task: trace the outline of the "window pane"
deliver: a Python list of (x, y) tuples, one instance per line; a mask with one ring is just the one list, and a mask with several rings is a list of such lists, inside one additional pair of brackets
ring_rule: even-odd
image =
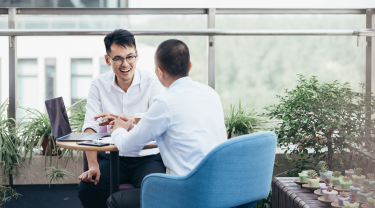
[(56, 59), (54, 58), (46, 58), (45, 61), (45, 99), (47, 100), (57, 97), (55, 96), (56, 80)]
[(6, 102), (4, 101), (7, 100), (9, 96), (9, 70), (8, 59), (9, 61), (8, 54), (9, 56), (8, 49), (8, 37), (0, 37), (0, 45), (3, 47), (0, 47), (0, 103)]
[[(38, 103), (36, 98), (38, 97), (38, 87), (37, 64), (37, 59), (18, 59), (17, 68), (17, 75), (18, 73), (17, 82), (17, 103), (19, 107), (23, 107), (36, 108), (38, 107)], [(18, 108), (17, 111), (17, 119), (20, 119), (25, 116), (25, 111)]]
[(71, 59), (71, 97), (72, 101), (71, 102), (72, 104), (78, 100), (87, 98), (87, 97), (91, 83), (92, 77), (92, 59), (84, 58), (80, 58), (78, 59)]
[(110, 66), (107, 65), (105, 60), (104, 58), (100, 58), (100, 74), (105, 73), (112, 70)]
[[(365, 47), (357, 47), (356, 37), (347, 36), (242, 36), (228, 37), (218, 36), (216, 39), (216, 89), (225, 105), (232, 103), (237, 103), (240, 99), (250, 107), (259, 109), (279, 102), (275, 95), (283, 95), (286, 88), (290, 89), (296, 86), (298, 78), (297, 74), (301, 74), (308, 78), (314, 75), (321, 82), (332, 82), (337, 79), (340, 83), (349, 82), (354, 90), (359, 91), (359, 83), (365, 83)], [(226, 16), (218, 15), (217, 20), (217, 27), (222, 28), (338, 28), (365, 28), (365, 15), (270, 15)]]

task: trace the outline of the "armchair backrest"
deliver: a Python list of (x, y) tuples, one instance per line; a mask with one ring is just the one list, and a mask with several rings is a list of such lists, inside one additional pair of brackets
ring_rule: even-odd
[[(178, 183), (171, 184), (171, 189), (185, 193), (184, 200), (179, 202), (182, 205), (187, 205), (179, 207), (189, 207), (191, 202), (192, 207), (200, 207), (200, 205), (207, 207), (233, 207), (238, 206), (259, 200), (268, 196), (272, 178), (277, 143), (276, 136), (273, 132), (262, 132), (241, 136), (231, 139), (213, 149), (188, 175), (181, 177), (177, 177)], [(148, 186), (152, 187), (153, 180), (146, 181), (150, 175), (143, 181), (142, 190), (147, 191)], [(148, 199), (152, 200), (152, 193), (149, 194), (143, 193), (144, 201), (142, 198), (142, 204), (146, 205)], [(153, 179), (158, 181), (158, 178)]]

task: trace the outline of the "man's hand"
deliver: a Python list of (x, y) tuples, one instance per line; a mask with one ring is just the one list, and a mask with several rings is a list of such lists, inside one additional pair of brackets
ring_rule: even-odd
[(102, 122), (98, 124), (100, 125), (98, 126), (104, 126), (109, 125), (109, 123), (119, 117), (118, 115), (110, 113), (101, 113), (94, 117), (94, 120), (96, 120), (100, 118)]
[[(88, 171), (82, 173), (78, 178), (79, 180), (87, 182), (94, 182), (94, 183), (96, 186), (99, 181), (101, 173), (100, 172), (99, 165), (95, 165), (95, 166), (90, 167)], [(94, 175), (95, 179), (95, 180), (92, 179)]]
[(119, 116), (119, 117), (115, 119), (116, 120), (110, 122), (110, 125), (114, 125), (108, 128), (112, 129), (114, 131), (119, 128), (123, 128), (128, 131), (132, 129), (134, 127), (133, 123), (134, 119), (133, 117)]

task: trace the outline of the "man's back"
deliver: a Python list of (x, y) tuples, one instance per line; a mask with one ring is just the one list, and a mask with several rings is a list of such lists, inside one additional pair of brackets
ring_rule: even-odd
[[(161, 151), (162, 157), (167, 167), (173, 167), (180, 166), (180, 168), (171, 171), (172, 174), (183, 175), (191, 171), (201, 160), (205, 156), (215, 147), (226, 140), (226, 130), (224, 120), (223, 110), (219, 96), (213, 89), (203, 84), (193, 81), (188, 77), (184, 77), (175, 81), (169, 88), (166, 93), (160, 95), (154, 102), (160, 101), (165, 103), (171, 115), (170, 125), (167, 131), (160, 137), (156, 139)], [(162, 152), (161, 148), (167, 150)]]

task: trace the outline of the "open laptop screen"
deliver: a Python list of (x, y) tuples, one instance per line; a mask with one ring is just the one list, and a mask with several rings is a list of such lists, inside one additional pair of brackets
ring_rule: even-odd
[(50, 100), (45, 101), (46, 106), (53, 133), (55, 139), (71, 133), (71, 130), (67, 114), (64, 103), (62, 97), (58, 97)]

